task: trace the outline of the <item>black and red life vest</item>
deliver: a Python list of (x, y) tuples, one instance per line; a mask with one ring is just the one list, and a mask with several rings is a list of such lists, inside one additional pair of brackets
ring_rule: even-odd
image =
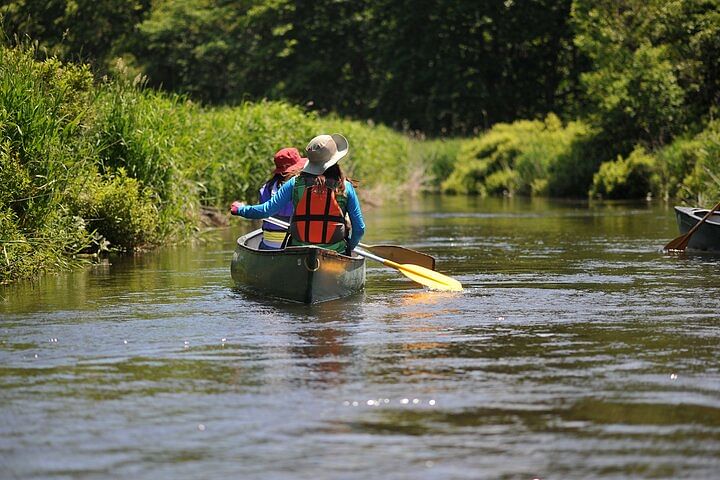
[(338, 181), (328, 178), (324, 186), (315, 185), (315, 176), (304, 174), (296, 178), (293, 190), (293, 199), (294, 211), (290, 226), (290, 232), (293, 245), (316, 245), (345, 253), (347, 230), (345, 220), (347, 196), (337, 194)]

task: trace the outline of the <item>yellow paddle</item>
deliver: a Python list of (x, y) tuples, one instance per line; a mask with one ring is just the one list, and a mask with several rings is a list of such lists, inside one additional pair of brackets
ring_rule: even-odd
[(686, 233), (674, 239), (664, 246), (664, 250), (669, 251), (684, 251), (688, 244), (691, 237), (700, 227), (716, 210), (720, 209), (720, 203), (718, 203), (698, 222)]
[(358, 248), (353, 250), (360, 255), (377, 261), (389, 267), (396, 269), (415, 282), (428, 287), (433, 290), (448, 291), (463, 291), (462, 285), (459, 281), (435, 271), (417, 265), (409, 264), (400, 264), (375, 255)]
[[(417, 283), (428, 287), (434, 290), (447, 291), (463, 291), (462, 284), (458, 281), (433, 270), (418, 265), (410, 264), (400, 264), (373, 254), (358, 248), (353, 250), (360, 255), (377, 261), (391, 268), (398, 270), (406, 276)], [(289, 224), (273, 217), (265, 218), (269, 222), (284, 228), (288, 228)]]

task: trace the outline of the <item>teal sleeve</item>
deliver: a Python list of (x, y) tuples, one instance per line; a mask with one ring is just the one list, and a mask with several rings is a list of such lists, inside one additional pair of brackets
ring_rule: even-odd
[(365, 232), (365, 225), (358, 197), (351, 183), (347, 181), (345, 183), (348, 199), (347, 204), (347, 212), (350, 218), (352, 229), (348, 244), (349, 250), (351, 251), (359, 244)]
[(238, 215), (246, 218), (255, 219), (267, 218), (276, 214), (283, 209), (288, 202), (292, 202), (292, 193), (295, 181), (294, 177), (285, 183), (269, 200), (262, 204), (241, 207), (238, 211)]

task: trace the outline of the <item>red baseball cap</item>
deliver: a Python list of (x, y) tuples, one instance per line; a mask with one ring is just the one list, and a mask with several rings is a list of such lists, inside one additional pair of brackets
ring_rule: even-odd
[(292, 147), (290, 148), (283, 148), (276, 153), (274, 157), (276, 168), (273, 173), (282, 174), (299, 171), (303, 169), (308, 162), (308, 158), (302, 158), (298, 150)]

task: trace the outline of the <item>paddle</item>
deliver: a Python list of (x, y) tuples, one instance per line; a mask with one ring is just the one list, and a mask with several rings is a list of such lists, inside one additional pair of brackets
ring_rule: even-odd
[(394, 245), (367, 245), (359, 242), (360, 246), (377, 256), (382, 257), (401, 264), (415, 264), (431, 270), (435, 270), (435, 258), (427, 254), (415, 250), (400, 246)]
[(375, 255), (358, 248), (353, 250), (360, 255), (377, 261), (387, 266), (398, 270), (411, 280), (435, 290), (446, 291), (463, 291), (462, 285), (459, 281), (435, 271), (417, 265), (409, 264), (400, 264), (384, 258)]
[[(459, 281), (422, 266), (413, 264), (401, 264), (381, 257), (358, 248), (353, 250), (360, 255), (377, 261), (391, 268), (398, 270), (411, 280), (435, 290), (448, 291), (462, 291), (463, 287)], [(271, 223), (286, 228), (290, 227), (287, 223), (272, 217), (264, 219)]]
[[(360, 246), (377, 256), (382, 257), (401, 264), (415, 264), (427, 269), (435, 270), (435, 258), (427, 254), (401, 246), (391, 245), (367, 245), (359, 242)], [(288, 223), (273, 217), (263, 219), (286, 229), (290, 226)]]
[(699, 228), (716, 210), (720, 209), (720, 203), (718, 203), (698, 222), (686, 233), (674, 239), (665, 245), (664, 249), (668, 251), (684, 251), (688, 244), (691, 237)]

